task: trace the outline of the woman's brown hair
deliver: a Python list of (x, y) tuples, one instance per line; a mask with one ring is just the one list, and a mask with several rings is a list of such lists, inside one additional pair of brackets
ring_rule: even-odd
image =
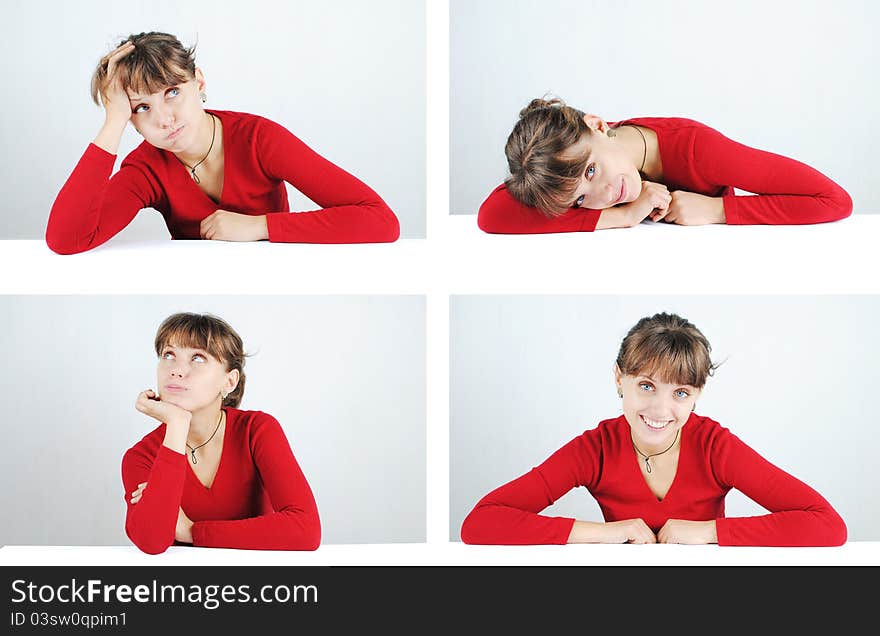
[[(123, 90), (132, 89), (135, 93), (152, 94), (170, 86), (187, 82), (195, 78), (195, 46), (187, 49), (174, 35), (158, 32), (147, 32), (131, 35), (120, 42), (118, 47), (130, 41), (134, 44), (134, 50), (116, 63), (116, 70)], [(91, 84), (91, 95), (96, 104), (101, 105), (100, 95), (107, 78), (108, 56), (102, 58), (92, 77)]]
[(505, 181), (506, 188), (514, 198), (526, 205), (537, 208), (546, 215), (552, 217), (561, 215), (571, 208), (573, 197), (586, 167), (587, 154), (574, 157), (565, 155), (565, 151), (592, 132), (584, 120), (585, 113), (567, 105), (559, 98), (549, 99), (534, 99), (520, 112), (518, 120), (508, 138), (505, 149), (510, 174)]
[(645, 375), (654, 377), (665, 383), (689, 385), (701, 389), (717, 367), (710, 358), (711, 346), (706, 338), (695, 325), (675, 314), (659, 313), (652, 316), (642, 318), (629, 331), (623, 340), (617, 358), (617, 366), (623, 375)]
[(170, 315), (161, 324), (155, 336), (155, 348), (157, 355), (161, 356), (165, 345), (201, 349), (225, 365), (227, 371), (238, 370), (240, 378), (235, 389), (226, 396), (222, 405), (235, 408), (241, 403), (245, 385), (245, 374), (243, 369), (246, 356), (241, 338), (229, 324), (220, 318), (210, 314), (201, 314), (186, 312)]

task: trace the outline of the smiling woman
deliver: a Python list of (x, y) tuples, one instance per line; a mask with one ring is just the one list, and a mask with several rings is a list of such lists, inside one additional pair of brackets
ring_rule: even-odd
[(245, 356), (241, 338), (226, 322), (212, 315), (181, 313), (170, 316), (159, 327), (154, 343), (158, 357), (157, 390), (147, 389), (138, 395), (135, 408), (161, 424), (126, 452), (121, 465), (127, 510), (125, 526), (127, 535), (144, 553), (159, 554), (173, 544), (247, 549), (314, 550), (320, 545), (321, 528), (316, 504), (310, 487), (294, 457), (278, 420), (264, 412), (238, 410), (245, 384), (244, 364)]
[[(635, 226), (646, 220), (687, 225), (721, 224), (768, 225), (814, 224), (844, 219), (853, 212), (850, 194), (826, 176), (797, 160), (739, 144), (706, 125), (690, 119), (666, 117), (635, 118), (612, 123), (556, 100), (535, 99), (522, 110), (505, 146), (510, 176), (479, 206), (478, 226), (488, 233), (546, 233), (588, 231)], [(736, 195), (735, 187), (756, 195)]]
[[(694, 412), (705, 383), (714, 370), (707, 338), (691, 323), (675, 314), (662, 313), (640, 319), (622, 341), (616, 361), (615, 379), (623, 413), (574, 438), (536, 468), (482, 497), (461, 525), (461, 540), (474, 544), (661, 543), (773, 546), (835, 546), (846, 542), (847, 526), (829, 502), (811, 487), (767, 461), (718, 422)], [(539, 514), (569, 491), (582, 485), (594, 496), (602, 511), (604, 523)], [(724, 501), (731, 488), (738, 490), (770, 512), (762, 516), (725, 517)]]
[[(151, 207), (161, 211), (172, 238), (238, 241), (270, 240), (279, 242), (332, 243), (394, 242), (399, 236), (399, 221), (381, 197), (363, 182), (317, 154), (281, 125), (259, 116), (237, 112), (205, 109), (206, 81), (202, 70), (195, 65), (194, 48), (185, 48), (174, 35), (152, 32), (132, 35), (101, 60), (92, 79), (92, 98), (105, 108), (105, 122), (54, 201), (46, 230), (46, 242), (53, 251), (64, 254), (83, 252), (104, 243), (128, 225), (140, 209)], [(123, 132), (129, 121), (145, 141), (124, 159), (118, 172), (111, 175)], [(291, 215), (285, 184), (289, 183), (323, 209)]]

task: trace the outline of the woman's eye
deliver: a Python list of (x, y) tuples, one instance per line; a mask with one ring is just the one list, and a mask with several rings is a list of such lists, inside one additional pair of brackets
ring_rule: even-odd
[(577, 199), (574, 204), (573, 207), (577, 208), (581, 206), (583, 203), (585, 198), (583, 194), (577, 198)]
[(587, 168), (585, 172), (586, 177), (589, 179), (595, 174), (595, 164), (590, 164)]
[(677, 397), (684, 399), (685, 398), (689, 397), (689, 393), (687, 391), (683, 390), (677, 390), (675, 393)]
[(649, 391), (653, 390), (653, 386), (649, 383), (645, 382), (639, 384), (639, 386), (642, 390)]
[(134, 108), (133, 113), (137, 114), (138, 113), (146, 112), (146, 109), (148, 109), (148, 105), (143, 104), (136, 106), (135, 109)]
[(206, 362), (206, 358), (202, 355), (200, 354), (196, 354), (192, 357), (193, 361), (202, 362)]
[(168, 90), (167, 95), (170, 97), (174, 97), (180, 94), (180, 89), (175, 87)]
[(173, 352), (167, 351), (162, 354), (162, 359), (166, 360), (170, 360), (174, 358)]

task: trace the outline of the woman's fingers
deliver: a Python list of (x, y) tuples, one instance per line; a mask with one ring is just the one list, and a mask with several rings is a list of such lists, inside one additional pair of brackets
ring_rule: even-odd
[(138, 502), (141, 498), (143, 492), (148, 482), (143, 482), (139, 484), (137, 489), (131, 493), (131, 503), (134, 504)]
[(102, 59), (102, 63), (106, 63), (108, 66), (108, 74), (111, 67), (115, 65), (116, 62), (129, 54), (135, 49), (134, 45), (130, 40), (115, 49)]

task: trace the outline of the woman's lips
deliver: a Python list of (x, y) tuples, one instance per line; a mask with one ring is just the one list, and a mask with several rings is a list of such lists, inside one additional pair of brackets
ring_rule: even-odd
[(169, 140), (177, 138), (185, 126), (181, 125), (180, 127), (168, 135), (167, 138)]
[(661, 430), (667, 427), (673, 420), (653, 420), (641, 414), (640, 417), (647, 426), (653, 430)]
[(187, 390), (186, 388), (180, 385), (170, 384), (163, 387), (165, 391), (172, 392), (172, 393), (183, 392)]

